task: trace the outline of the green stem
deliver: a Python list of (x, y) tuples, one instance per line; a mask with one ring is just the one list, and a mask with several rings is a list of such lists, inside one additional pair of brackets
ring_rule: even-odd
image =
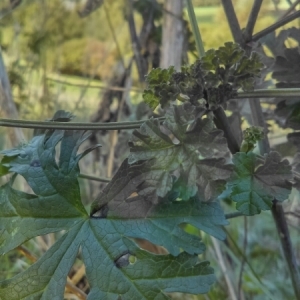
[(228, 219), (234, 218), (242, 216), (246, 217), (245, 216), (245, 215), (238, 211), (237, 212), (233, 212), (231, 213), (225, 214), (225, 218)]
[(201, 33), (200, 33), (197, 21), (194, 11), (192, 0), (187, 0), (187, 8), (190, 21), (192, 29), (193, 34), (195, 39), (197, 50), (200, 58), (204, 56), (205, 54), (205, 52), (202, 39), (201, 37)]
[(81, 174), (83, 173), (79, 174), (79, 178), (81, 178), (85, 179), (92, 180), (100, 182), (104, 182), (107, 183), (111, 181), (111, 179), (110, 178), (98, 177), (86, 174)]
[[(121, 122), (99, 123), (92, 123), (72, 122), (68, 123), (62, 122), (37, 121), (16, 120), (8, 119), (0, 119), (0, 126), (7, 127), (29, 128), (34, 129), (45, 129), (68, 130), (114, 130), (131, 129), (135, 129), (139, 128), (146, 120), (130, 122)], [(157, 118), (157, 120), (162, 121), (165, 119), (163, 118)]]
[(282, 97), (286, 97), (284, 98), (291, 97), (299, 97), (300, 95), (300, 88), (279, 88), (275, 89), (260, 89), (249, 92), (238, 92), (236, 99), (247, 98), (265, 98)]
[(234, 8), (231, 0), (221, 0), (229, 26), (233, 37), (236, 43), (243, 44), (243, 36)]
[(252, 7), (244, 33), (244, 36), (246, 41), (251, 40), (251, 39), (256, 22), (258, 16), (263, 0), (255, 0), (255, 1)]
[(270, 33), (274, 31), (280, 27), (300, 17), (300, 10), (299, 10), (294, 13), (278, 21), (272, 25), (257, 33), (252, 37), (252, 41), (256, 41)]
[(230, 150), (233, 154), (240, 151), (240, 147), (233, 133), (229, 123), (226, 115), (222, 107), (220, 107), (213, 111), (215, 118), (214, 117), (214, 122), (217, 128), (222, 129), (227, 140), (228, 146)]

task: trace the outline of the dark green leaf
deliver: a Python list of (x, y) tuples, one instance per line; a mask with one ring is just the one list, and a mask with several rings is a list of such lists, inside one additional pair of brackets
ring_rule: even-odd
[[(148, 212), (140, 201), (135, 201), (131, 189), (139, 175), (139, 169), (125, 163), (116, 177), (101, 194), (100, 200), (107, 200), (100, 211), (89, 217), (81, 203), (79, 187), (77, 179), (79, 172), (78, 162), (88, 151), (77, 154), (78, 148), (88, 135), (75, 131), (49, 131), (43, 136), (34, 137), (30, 143), (20, 148), (4, 152), (5, 157), (11, 157), (10, 171), (20, 174), (25, 178), (35, 194), (27, 194), (12, 188), (13, 180), (0, 188), (0, 243), (1, 255), (33, 237), (65, 229), (65, 234), (34, 264), (25, 271), (14, 277), (0, 282), (0, 298), (13, 300), (26, 299), (62, 299), (67, 276), (81, 247), (83, 261), (86, 267), (86, 274), (91, 288), (88, 299), (114, 299), (120, 297), (126, 299), (168, 299), (165, 293), (177, 291), (181, 292), (206, 293), (215, 279), (212, 269), (207, 262), (199, 262), (197, 255), (203, 252), (205, 248), (199, 238), (184, 231), (179, 225), (188, 223), (219, 238), (224, 238), (224, 233), (219, 226), (228, 224), (218, 202), (202, 203), (197, 198), (182, 202), (163, 202), (157, 205), (150, 204)], [(171, 254), (160, 256), (154, 255), (140, 249), (126, 237), (145, 239), (165, 247)], [(61, 142), (59, 161), (55, 161), (55, 148)], [(130, 255), (136, 258), (134, 264), (129, 261)], [(118, 194), (118, 185), (123, 187), (122, 193)], [(121, 197), (125, 192), (129, 199)], [(187, 252), (181, 253), (181, 248)]]
[(246, 215), (252, 215), (260, 213), (263, 210), (269, 210), (272, 205), (272, 200), (284, 201), (288, 198), (292, 186), (290, 181), (292, 178), (291, 167), (286, 159), (282, 161), (280, 155), (276, 152), (271, 152), (262, 159), (258, 158), (253, 152), (245, 153), (240, 152), (235, 154), (233, 158), (234, 168), (234, 172), (232, 178), (227, 183), (227, 189), (224, 193), (230, 193), (229, 199), (233, 201), (237, 202), (236, 207), (241, 212)]
[[(227, 145), (226, 139), (222, 136), (222, 132), (214, 127), (213, 121), (209, 118), (203, 119), (196, 117), (198, 110), (188, 103), (180, 106), (174, 106), (169, 109), (166, 115), (166, 119), (162, 127), (156, 120), (150, 120), (144, 123), (139, 130), (133, 131), (133, 138), (130, 144), (130, 155), (128, 160), (130, 164), (140, 161), (148, 161), (152, 160), (148, 165), (152, 172), (150, 174), (154, 183), (151, 192), (151, 196), (152, 202), (158, 202), (157, 197), (163, 197), (171, 190), (173, 183), (172, 175), (177, 173), (176, 178), (185, 178), (186, 185), (185, 190), (189, 191), (183, 199), (188, 199), (196, 194), (199, 184), (204, 190), (207, 184), (215, 180), (225, 179), (230, 176), (231, 166), (226, 164), (224, 158), (229, 152)], [(156, 190), (156, 198), (153, 194), (153, 189)]]

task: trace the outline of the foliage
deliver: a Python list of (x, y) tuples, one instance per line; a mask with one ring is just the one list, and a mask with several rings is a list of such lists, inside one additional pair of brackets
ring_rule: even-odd
[(240, 151), (243, 152), (248, 152), (254, 149), (256, 143), (264, 138), (264, 135), (263, 128), (254, 126), (252, 126), (243, 131), (244, 138), (242, 143)]
[[(13, 188), (15, 174), (8, 183), (1, 187), (1, 241), (1, 254), (5, 253), (35, 236), (64, 229), (66, 233), (57, 242), (39, 261), (21, 274), (0, 283), (0, 296), (4, 298), (17, 299), (30, 299), (34, 296), (48, 299), (57, 297), (62, 298), (67, 275), (81, 246), (83, 259), (87, 269), (87, 276), (91, 286), (90, 299), (108, 298), (114, 295), (122, 295), (126, 298), (135, 299), (141, 298), (152, 299), (156, 297), (167, 299), (160, 291), (170, 292), (175, 291), (205, 293), (214, 281), (213, 271), (207, 262), (199, 262), (197, 255), (203, 252), (204, 246), (198, 238), (187, 233), (177, 226), (183, 223), (189, 223), (222, 239), (224, 234), (219, 226), (227, 223), (218, 203), (206, 203), (192, 198), (187, 202), (165, 202), (157, 204), (145, 201), (126, 201), (115, 188), (116, 184), (120, 186), (128, 193), (132, 167), (125, 161), (107, 188), (101, 193), (97, 202), (109, 201), (101, 214), (92, 211), (89, 217), (80, 200), (80, 193), (77, 178), (79, 174), (78, 161), (94, 148), (88, 149), (77, 155), (78, 148), (88, 135), (78, 131), (48, 131), (44, 134), (35, 136), (28, 144), (15, 149), (3, 151), (4, 158), (3, 163), (10, 171), (23, 176), (35, 194), (27, 194)], [(140, 250), (128, 237), (144, 238), (166, 248), (171, 254), (162, 257)], [(55, 160), (55, 147), (61, 142), (59, 162)], [(137, 259), (135, 263), (128, 262), (131, 255)], [(101, 271), (102, 282), (98, 280), (99, 276)], [(179, 254), (181, 248), (187, 252)], [(9, 238), (12, 233), (14, 238)], [(169, 267), (173, 272), (168, 272)]]
[(293, 177), (289, 163), (286, 159), (282, 161), (278, 152), (271, 152), (263, 158), (258, 157), (252, 152), (248, 153), (237, 153), (233, 155), (234, 171), (233, 176), (226, 182), (227, 189), (224, 193), (232, 200), (237, 203), (236, 208), (244, 214), (247, 215), (252, 215), (260, 213), (263, 210), (267, 210), (271, 208), (273, 200), (283, 201), (287, 199), (291, 191), (291, 181)]
[(205, 56), (190, 66), (182, 67), (181, 72), (176, 72), (173, 66), (166, 70), (154, 69), (147, 75), (146, 79), (148, 86), (143, 95), (145, 102), (149, 104), (152, 109), (155, 109), (160, 103), (163, 108), (171, 101), (178, 99), (182, 101), (189, 100), (194, 106), (203, 103), (202, 98), (209, 109), (213, 110), (224, 104), (228, 99), (232, 99), (236, 95), (236, 91), (240, 88), (245, 91), (253, 90), (256, 76), (257, 77), (264, 65), (260, 62), (258, 54), (253, 51), (249, 58), (238, 44), (228, 42), (217, 50), (212, 49), (206, 52)]
[[(89, 135), (79, 131), (36, 131), (33, 139), (27, 144), (2, 152), (3, 158), (0, 165), (0, 176), (12, 174), (9, 181), (0, 188), (0, 251), (7, 258), (11, 250), (38, 235), (62, 231), (62, 237), (35, 263), (26, 270), (12, 278), (0, 282), (0, 299), (62, 299), (67, 277), (76, 257), (81, 258), (86, 267), (86, 274), (90, 287), (88, 299), (167, 299), (172, 292), (193, 293), (206, 293), (219, 276), (205, 259), (212, 251), (205, 252), (205, 245), (210, 235), (224, 240), (225, 232), (223, 226), (228, 225), (220, 201), (235, 202), (237, 210), (245, 215), (254, 215), (271, 208), (273, 200), (284, 201), (299, 187), (299, 153), (295, 157), (292, 165), (276, 151), (268, 152), (263, 157), (255, 153), (255, 144), (264, 137), (262, 128), (253, 126), (245, 130), (240, 152), (231, 155), (221, 129), (216, 129), (214, 111), (224, 109), (228, 100), (235, 97), (238, 90), (251, 91), (260, 75), (263, 66), (258, 57), (264, 62), (269, 61), (259, 48), (249, 56), (236, 44), (228, 43), (216, 50), (209, 50), (203, 58), (177, 72), (172, 67), (167, 70), (155, 69), (147, 77), (149, 86), (144, 95), (144, 100), (154, 109), (160, 104), (165, 113), (165, 120), (147, 119), (138, 130), (134, 130), (129, 142), (130, 154), (123, 162), (112, 179), (93, 202), (89, 214), (85, 209), (78, 182), (80, 171), (78, 162), (96, 146), (76, 154)], [(226, 243), (228, 257), (232, 266), (247, 265), (245, 272), (238, 275), (243, 285), (243, 290), (256, 299), (274, 294), (283, 299), (292, 299), (289, 283), (281, 280), (286, 268), (278, 259), (278, 250), (268, 239), (273, 227), (266, 234), (267, 213), (248, 224), (250, 229), (254, 225), (261, 229), (259, 240), (252, 230), (242, 241), (240, 223), (236, 226), (234, 240), (229, 228)], [(291, 37), (298, 42), (298, 31), (293, 29), (275, 38), (267, 46), (275, 47), (273, 63), (266, 65), (278, 87), (298, 87), (298, 48), (285, 47)], [(81, 66), (82, 56), (86, 55), (91, 66), (104, 56), (105, 45), (92, 39), (83, 39), (81, 35), (71, 34), (63, 42), (62, 48), (64, 53), (63, 65), (81, 74), (87, 74), (88, 70)], [(270, 105), (277, 104), (277, 120), (281, 126), (299, 130), (299, 100), (282, 98), (278, 100), (271, 100)], [(58, 39), (51, 40), (51, 32), (31, 32), (28, 38), (32, 52), (39, 55), (45, 46), (50, 47), (49, 40), (58, 43)], [(138, 243), (140, 238), (167, 249), (168, 254), (159, 255), (142, 250)], [(16, 188), (15, 181), (22, 175), (33, 193), (26, 193)], [(211, 292), (212, 298), (219, 299), (228, 297), (221, 284)], [(68, 121), (72, 118), (71, 114), (61, 111), (48, 121)], [(287, 136), (299, 148), (299, 131)], [(135, 1), (136, 9), (145, 14), (145, 1)], [(17, 87), (21, 88), (22, 77), (11, 73)], [(238, 243), (248, 245), (243, 254), (238, 247)], [(90, 18), (99, 18), (96, 10)], [(99, 57), (91, 55), (96, 48)], [(199, 238), (199, 229), (202, 233), (203, 241)], [(271, 266), (266, 270), (271, 255)], [(275, 267), (272, 259), (278, 260)], [(271, 269), (271, 275), (265, 275)]]

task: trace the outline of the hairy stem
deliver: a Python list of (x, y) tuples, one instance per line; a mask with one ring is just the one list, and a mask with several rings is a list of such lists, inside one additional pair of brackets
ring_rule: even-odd
[[(38, 121), (31, 121), (8, 119), (0, 119), (0, 126), (5, 127), (27, 128), (36, 129), (46, 129), (69, 130), (112, 130), (133, 129), (137, 129), (147, 120), (128, 122), (109, 122), (111, 123), (77, 122), (66, 123), (60, 122)], [(300, 97), (300, 88), (279, 88), (277, 89), (263, 89), (255, 90), (251, 92), (240, 92), (239, 91), (235, 99), (254, 98), (267, 98), (280, 97), (284, 96), (285, 98), (294, 97)], [(166, 118), (161, 117), (156, 120), (162, 121)]]
[(214, 116), (215, 116), (214, 120), (216, 127), (224, 131), (224, 134), (227, 140), (229, 149), (233, 153), (235, 153), (239, 151), (240, 147), (233, 133), (229, 123), (226, 115), (222, 107), (220, 107), (215, 110), (214, 111)]
[(187, 8), (190, 21), (192, 29), (193, 34), (195, 39), (197, 50), (200, 58), (204, 56), (205, 54), (205, 52), (202, 40), (200, 31), (199, 30), (198, 25), (194, 11), (192, 2), (191, 0), (187, 0)]
[(238, 95), (234, 98), (238, 99), (251, 98), (264, 98), (283, 97), (287, 98), (290, 97), (299, 97), (300, 95), (300, 89), (298, 88), (278, 88), (274, 89), (260, 89), (248, 92), (238, 92)]
[(221, 0), (230, 28), (231, 32), (236, 43), (243, 44), (243, 37), (237, 17), (231, 0)]
[[(273, 216), (280, 238), (280, 240), (284, 255), (290, 272), (295, 295), (296, 299), (300, 299), (300, 277), (295, 255), (292, 246), (289, 232), (284, 213), (281, 205), (275, 198), (271, 209)], [(239, 35), (237, 32), (237, 24), (236, 15), (234, 19), (234, 10), (232, 6), (231, 0), (222, 0), (222, 1), (233, 36), (234, 36), (235, 42), (240, 43), (242, 47), (246, 46), (240, 38), (241, 30)], [(263, 127), (266, 133), (266, 127), (259, 99), (252, 99), (250, 102), (251, 111), (253, 120), (253, 125)], [(300, 11), (298, 11), (262, 31), (254, 36), (252, 39), (254, 41), (296, 18), (296, 17), (300, 16)], [(269, 153), (270, 149), (268, 138), (267, 137), (259, 144), (261, 153)], [(246, 98), (252, 95), (244, 96)], [(228, 12), (230, 12), (230, 16)]]
[(270, 33), (290, 22), (300, 17), (300, 10), (299, 10), (294, 13), (278, 21), (272, 25), (257, 33), (252, 37), (252, 41), (256, 41)]
[[(34, 129), (45, 129), (68, 130), (113, 130), (132, 129), (136, 129), (140, 127), (145, 121), (123, 122), (98, 123), (88, 122), (84, 123), (80, 122), (72, 122), (68, 123), (64, 122), (35, 121), (16, 120), (8, 119), (0, 119), (0, 126), (7, 127), (29, 128)], [(166, 118), (156, 118), (160, 121), (162, 121)]]
[(251, 40), (251, 39), (256, 22), (263, 0), (255, 0), (255, 1), (252, 7), (245, 30), (244, 35), (246, 41)]

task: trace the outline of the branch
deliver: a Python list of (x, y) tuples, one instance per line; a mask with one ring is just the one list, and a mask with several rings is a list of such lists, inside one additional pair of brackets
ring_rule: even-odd
[(244, 37), (246, 41), (251, 40), (251, 39), (256, 22), (263, 0), (255, 0), (254, 5), (253, 3), (252, 9), (250, 13), (246, 27), (244, 33)]
[(294, 11), (296, 7), (300, 2), (300, 0), (296, 0), (290, 7), (281, 17), (281, 19), (285, 18), (287, 16), (292, 12)]
[(201, 35), (198, 25), (193, 7), (192, 1), (191, 0), (187, 0), (187, 8), (190, 21), (192, 29), (193, 34), (195, 39), (197, 50), (200, 58), (204, 56), (205, 54), (205, 52)]
[(252, 36), (252, 41), (256, 41), (270, 33), (290, 22), (300, 17), (300, 10), (299, 10), (294, 13), (276, 22), (272, 25), (261, 31)]
[[(115, 91), (126, 91), (127, 89), (122, 87), (114, 86), (96, 85), (89, 85), (72, 83), (67, 81), (47, 77), (46, 79), (49, 81), (55, 82), (63, 85), (76, 86), (74, 87), (82, 88), (101, 89), (103, 89)], [(139, 88), (135, 87), (131, 87), (131, 90), (136, 92), (139, 93), (143, 93), (143, 90)]]
[[(139, 76), (139, 80), (140, 82), (144, 82), (145, 81), (146, 69), (145, 61), (141, 54), (141, 46), (136, 32), (136, 28), (134, 19), (133, 12), (132, 0), (127, 0), (128, 6), (128, 16), (127, 14), (129, 29), (131, 39), (132, 47), (136, 63)], [(153, 9), (148, 13), (153, 13)]]
[[(296, 299), (300, 299), (300, 276), (295, 255), (293, 250), (288, 227), (282, 206), (275, 198), (271, 209), (272, 213), (277, 229), (283, 251), (285, 258), (287, 262), (291, 277), (295, 295)], [(265, 131), (267, 130), (262, 111), (259, 99), (253, 99), (253, 101), (250, 101), (250, 106), (252, 114), (253, 121), (253, 125), (263, 127)], [(267, 135), (263, 140), (259, 142), (260, 152), (263, 153), (267, 153), (270, 151), (270, 147)]]
[(85, 179), (92, 180), (96, 181), (101, 182), (107, 183), (111, 181), (111, 179), (109, 178), (102, 177), (98, 177), (86, 174), (81, 173), (80, 175), (79, 173), (79, 178)]
[(300, 95), (300, 88), (277, 88), (275, 89), (260, 89), (248, 92), (238, 92), (238, 94), (235, 98), (235, 99), (252, 98), (264, 98), (283, 97), (287, 98), (290, 97), (299, 97)]
[(221, 1), (225, 12), (232, 35), (236, 43), (243, 45), (243, 41), (244, 41), (241, 29), (240, 30), (240, 26), (231, 0), (223, 0)]
[(240, 151), (240, 147), (233, 133), (229, 123), (226, 115), (222, 107), (220, 107), (213, 111), (215, 118), (214, 117), (214, 122), (217, 128), (223, 130), (228, 143), (228, 146), (230, 150), (233, 154)]
[[(146, 120), (130, 122), (119, 122), (101, 123), (85, 122), (87, 123), (75, 122), (66, 123), (62, 122), (36, 121), (15, 120), (9, 119), (0, 119), (0, 126), (7, 127), (26, 128), (37, 129), (72, 130), (111, 130), (134, 129), (140, 128), (140, 127)], [(166, 118), (156, 118), (160, 121), (162, 121)]]
[(235, 212), (226, 214), (225, 213), (225, 218), (228, 219), (237, 218), (235, 217), (245, 216), (244, 214), (238, 211)]
[(293, 250), (291, 241), (287, 224), (282, 206), (277, 200), (273, 201), (272, 212), (276, 225), (283, 250), (290, 272), (293, 286), (296, 298), (294, 299), (300, 299), (300, 279), (299, 268), (297, 264), (296, 258)]
[[(110, 17), (109, 10), (106, 6), (105, 2), (103, 5), (103, 6), (107, 21), (109, 27), (114, 41), (116, 46), (116, 48), (118, 52), (123, 69), (126, 69), (125, 64), (122, 53), (121, 48), (119, 44), (118, 39), (115, 32), (113, 25), (113, 22), (112, 22)], [(97, 5), (99, 5), (98, 3)], [(101, 1), (100, 2), (101, 4)]]

